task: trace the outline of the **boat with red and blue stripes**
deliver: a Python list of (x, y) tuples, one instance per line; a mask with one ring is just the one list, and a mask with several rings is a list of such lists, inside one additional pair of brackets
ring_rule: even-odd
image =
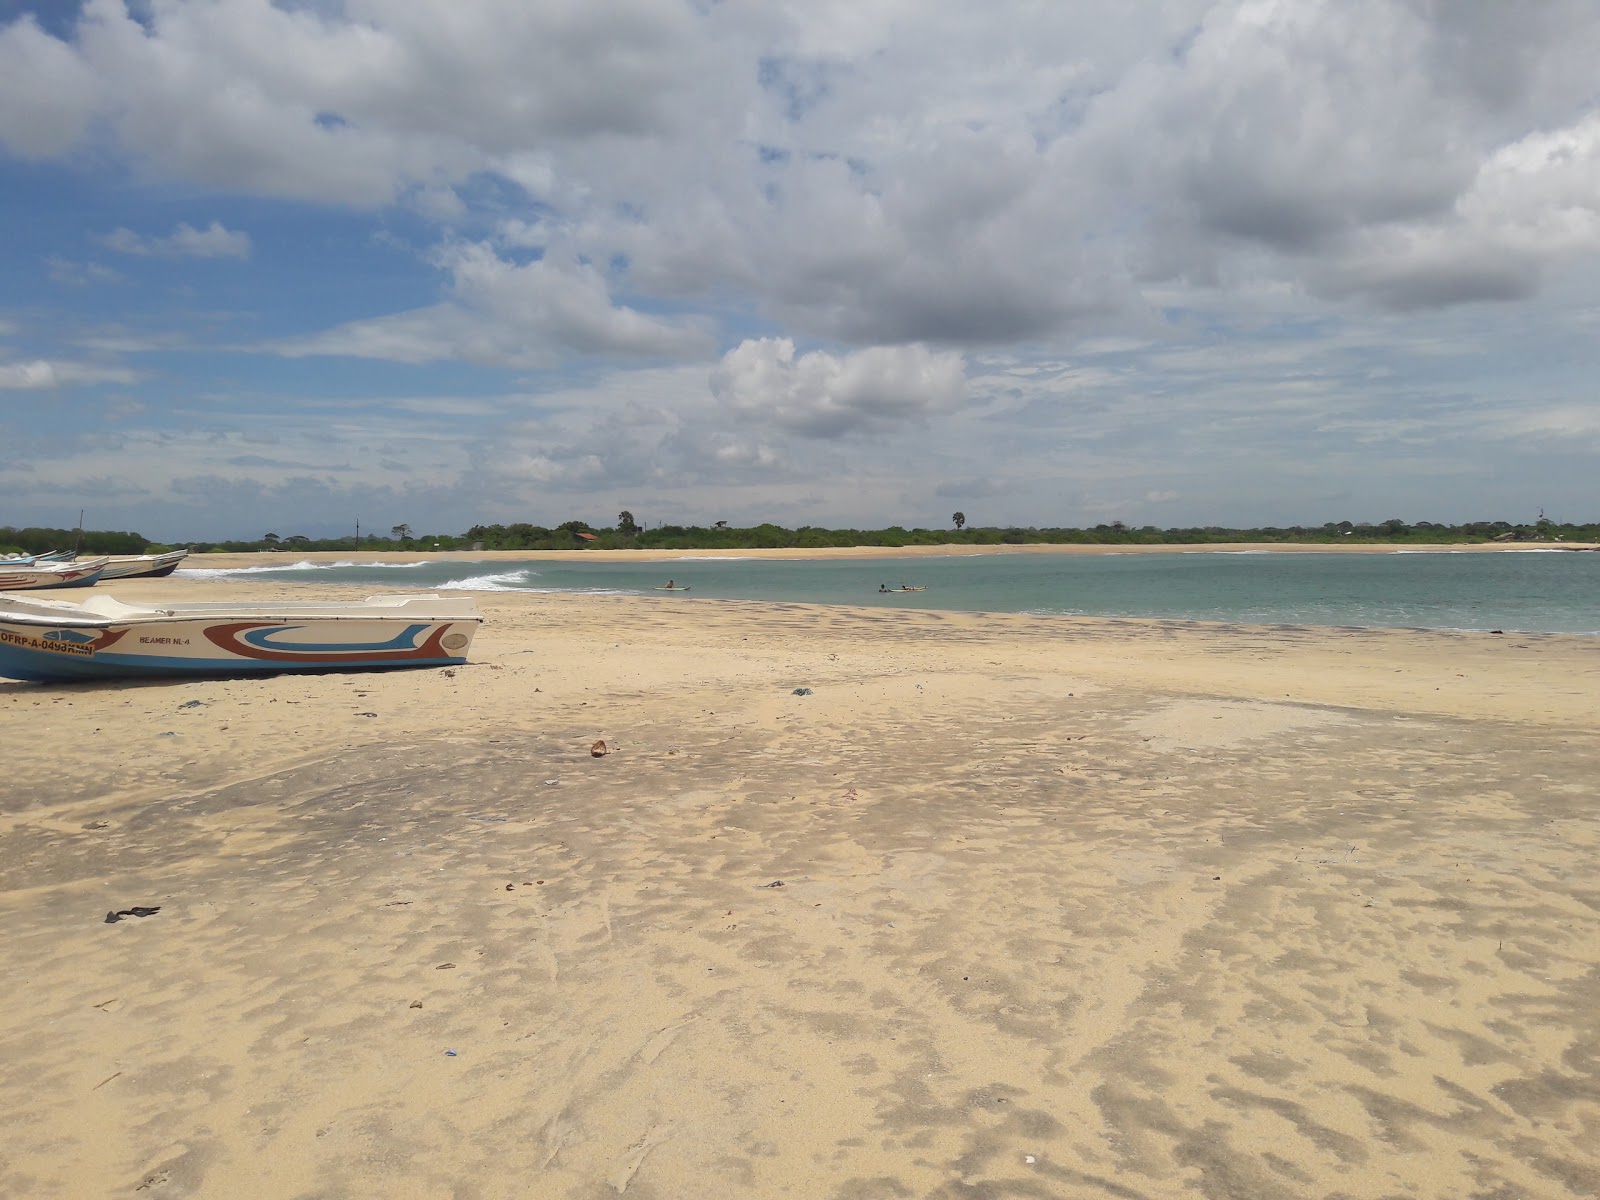
[(100, 593), (80, 603), (49, 599), (0, 598), (0, 677), (43, 682), (169, 677), (215, 677), (294, 672), (327, 672), (458, 665), (464, 663), (473, 638), (483, 619), (473, 601), (430, 594), (396, 594), (346, 602), (190, 602), (131, 604)]

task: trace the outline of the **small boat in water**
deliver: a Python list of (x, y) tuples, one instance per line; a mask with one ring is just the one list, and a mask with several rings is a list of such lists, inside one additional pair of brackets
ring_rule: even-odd
[(79, 604), (60, 599), (0, 599), (0, 677), (47, 682), (147, 677), (193, 677), (362, 670), (463, 664), (482, 617), (472, 600), (426, 595), (373, 596), (358, 602), (196, 602), (135, 606), (100, 593)]
[(177, 550), (154, 555), (122, 556), (112, 556), (107, 561), (101, 580), (106, 581), (123, 578), (144, 577), (159, 577), (170, 575), (188, 554), (189, 550)]
[(0, 592), (42, 589), (92, 586), (100, 580), (108, 559), (98, 558), (81, 562), (36, 562), (26, 566), (16, 566), (0, 562)]

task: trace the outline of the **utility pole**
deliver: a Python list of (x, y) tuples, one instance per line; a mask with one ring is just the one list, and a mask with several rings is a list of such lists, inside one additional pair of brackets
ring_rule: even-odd
[(85, 510), (80, 509), (80, 514), (74, 548), (74, 554), (78, 553), (81, 550)]
[(355, 527), (355, 539), (354, 546), (355, 550), (359, 551), (360, 535), (360, 526), (359, 519), (357, 517)]

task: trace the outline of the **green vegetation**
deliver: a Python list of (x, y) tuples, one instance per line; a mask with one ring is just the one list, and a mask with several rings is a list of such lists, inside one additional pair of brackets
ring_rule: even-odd
[(134, 555), (164, 550), (168, 547), (154, 547), (140, 534), (132, 532), (76, 530), (68, 529), (0, 527), (0, 553), (41, 554), (78, 547), (84, 555)]
[[(1494, 520), (1452, 525), (1394, 519), (1374, 525), (1338, 522), (1312, 527), (1221, 528), (1131, 528), (1119, 522), (1088, 528), (967, 526), (965, 514), (953, 514), (954, 529), (905, 528), (897, 526), (877, 530), (829, 529), (806, 526), (793, 530), (769, 523), (751, 527), (662, 525), (646, 529), (633, 524), (631, 513), (623, 513), (629, 527), (593, 528), (572, 521), (553, 529), (525, 524), (475, 526), (465, 534), (466, 543), (487, 550), (530, 550), (569, 549), (580, 544), (607, 549), (684, 549), (813, 548), (863, 546), (1078, 544), (1147, 544), (1298, 543), (1337, 545), (1360, 544), (1467, 544), (1500, 541), (1537, 541), (1600, 542), (1600, 523), (1564, 524), (1543, 519), (1523, 526)], [(596, 535), (592, 543), (575, 537), (579, 531)]]
[[(1132, 545), (1251, 543), (1427, 545), (1530, 541), (1600, 542), (1600, 523), (1558, 523), (1542, 517), (1526, 525), (1489, 520), (1453, 525), (1392, 519), (1374, 525), (1332, 521), (1324, 525), (1241, 529), (1217, 527), (1177, 528), (1129, 527), (1118, 521), (1089, 528), (968, 526), (964, 514), (953, 514), (954, 528), (826, 529), (807, 525), (793, 530), (769, 523), (735, 528), (722, 520), (707, 526), (660, 525), (646, 529), (623, 509), (614, 528), (594, 527), (575, 519), (551, 528), (527, 523), (476, 525), (462, 534), (413, 534), (408, 524), (393, 525), (390, 537), (375, 534), (322, 539), (268, 532), (261, 539), (189, 543), (194, 552), (405, 550), (409, 552), (493, 550), (535, 551), (579, 548), (656, 550), (931, 546), (943, 545), (1111, 544)], [(76, 530), (0, 528), (0, 552), (40, 553), (74, 546), (80, 536)], [(133, 554), (165, 550), (134, 532), (82, 531), (81, 549), (86, 554)]]

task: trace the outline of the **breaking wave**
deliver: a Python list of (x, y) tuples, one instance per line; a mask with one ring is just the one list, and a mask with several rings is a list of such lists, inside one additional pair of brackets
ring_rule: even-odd
[(259, 566), (232, 568), (210, 568), (180, 567), (174, 574), (199, 579), (214, 579), (270, 573), (313, 571), (331, 569), (332, 566), (351, 566), (356, 564), (322, 564), (305, 561), (281, 565)]
[(494, 591), (520, 591), (529, 590), (526, 585), (538, 576), (530, 568), (512, 571), (470, 576), (441, 583), (435, 586), (441, 590)]

